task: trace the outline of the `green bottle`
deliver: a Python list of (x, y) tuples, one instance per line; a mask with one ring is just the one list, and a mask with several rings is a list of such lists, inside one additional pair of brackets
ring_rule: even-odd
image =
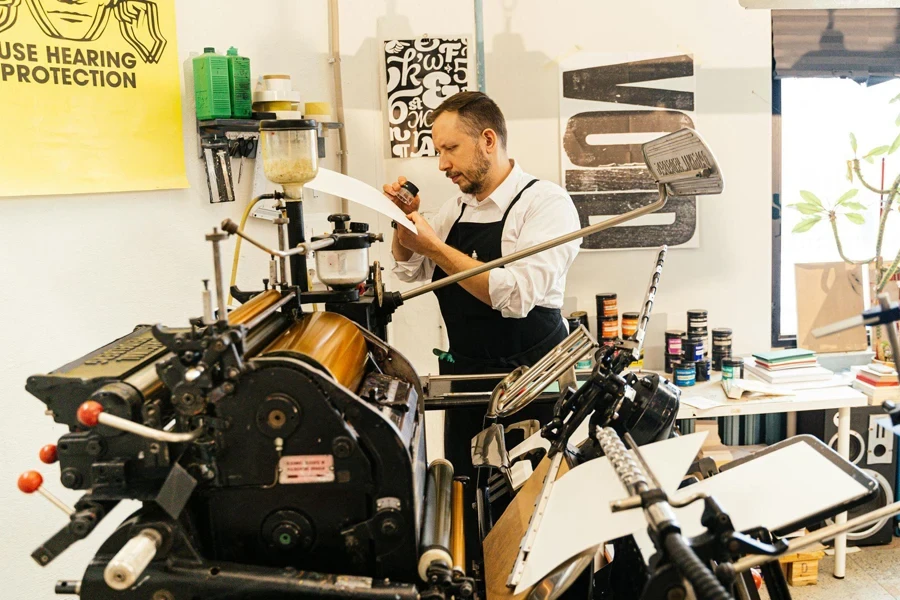
[(232, 116), (236, 118), (247, 118), (251, 117), (252, 107), (250, 63), (249, 58), (239, 56), (236, 48), (230, 47), (227, 52), (228, 68), (228, 77), (230, 89), (230, 97), (232, 109)]
[(195, 94), (195, 104), (198, 121), (221, 118), (230, 118), (232, 113), (229, 83), (229, 66), (227, 57), (215, 53), (215, 48), (207, 47), (201, 55), (192, 59)]

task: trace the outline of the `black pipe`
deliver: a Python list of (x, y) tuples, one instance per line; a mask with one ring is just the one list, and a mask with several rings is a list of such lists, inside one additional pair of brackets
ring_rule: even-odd
[(733, 600), (733, 598), (709, 569), (697, 556), (680, 534), (676, 532), (672, 532), (664, 538), (664, 546), (669, 558), (676, 568), (690, 583), (698, 600)]
[[(305, 239), (302, 201), (285, 201), (286, 211), (289, 222), (287, 226), (288, 230), (288, 249), (295, 248), (300, 244), (306, 241)], [(299, 287), (302, 292), (309, 292), (306, 255), (292, 255), (289, 257), (290, 263), (291, 279), (291, 283), (295, 286)]]

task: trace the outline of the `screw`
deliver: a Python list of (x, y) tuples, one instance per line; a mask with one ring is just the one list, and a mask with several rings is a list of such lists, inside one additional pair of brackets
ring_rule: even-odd
[(64, 487), (71, 489), (75, 489), (81, 482), (81, 475), (79, 471), (73, 468), (67, 468), (61, 472), (61, 482)]
[(334, 439), (333, 444), (333, 451), (336, 458), (348, 458), (352, 453), (353, 449), (353, 445), (351, 440), (345, 437), (339, 437)]
[(149, 445), (149, 449), (152, 454), (156, 454), (160, 451), (160, 447), (158, 443), (153, 443)]
[(215, 343), (213, 347), (214, 349), (215, 350), (219, 352), (224, 351), (225, 347), (226, 347), (224, 342), (220, 340)]
[(382, 521), (380, 529), (382, 534), (389, 537), (395, 535), (399, 530), (399, 524), (396, 519), (392, 517), (388, 517)]
[(189, 393), (184, 393), (181, 398), (181, 402), (185, 404), (190, 404), (194, 401), (194, 397), (193, 394)]
[(97, 440), (89, 440), (85, 446), (87, 453), (93, 456), (98, 456), (102, 451), (102, 447), (101, 443)]
[(235, 367), (231, 367), (226, 371), (226, 375), (228, 378), (233, 379), (237, 378), (240, 374), (240, 370)]

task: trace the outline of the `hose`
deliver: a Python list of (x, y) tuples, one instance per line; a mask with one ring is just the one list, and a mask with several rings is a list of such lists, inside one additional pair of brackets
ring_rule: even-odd
[(721, 583), (694, 553), (680, 534), (673, 532), (666, 536), (664, 543), (665, 549), (670, 559), (677, 569), (691, 584), (698, 600), (734, 600), (732, 596)]
[[(236, 284), (237, 273), (239, 261), (242, 238), (237, 235), (235, 246), (230, 282), (229, 287), (228, 304), (231, 304), (232, 296), (229, 290)], [(245, 209), (240, 222), (239, 230), (243, 231), (252, 210), (257, 203), (261, 200), (274, 198), (275, 194), (263, 194), (254, 198), (250, 201)]]

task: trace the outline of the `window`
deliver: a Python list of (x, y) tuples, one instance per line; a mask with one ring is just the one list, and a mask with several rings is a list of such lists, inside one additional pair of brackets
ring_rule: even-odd
[[(791, 345), (797, 330), (796, 299), (794, 280), (794, 265), (798, 263), (841, 261), (830, 225), (825, 219), (805, 233), (791, 233), (804, 216), (788, 205), (801, 202), (801, 190), (812, 192), (828, 207), (850, 189), (860, 190), (853, 200), (866, 206), (863, 225), (855, 225), (842, 216), (838, 220), (838, 228), (845, 255), (853, 259), (867, 259), (873, 255), (880, 210), (879, 196), (863, 187), (855, 176), (851, 183), (847, 178), (847, 160), (853, 157), (849, 133), (855, 133), (860, 159), (877, 146), (891, 145), (900, 133), (900, 103), (889, 101), (900, 94), (900, 80), (894, 79), (875, 85), (863, 86), (849, 79), (833, 78), (786, 79), (774, 81), (773, 113), (782, 117), (775, 129), (773, 228), (773, 346)], [(861, 160), (861, 170), (868, 183), (882, 189), (890, 187), (900, 171), (900, 150), (893, 154), (874, 157), (874, 165)], [(889, 219), (882, 255), (890, 262), (900, 247), (900, 213)]]

